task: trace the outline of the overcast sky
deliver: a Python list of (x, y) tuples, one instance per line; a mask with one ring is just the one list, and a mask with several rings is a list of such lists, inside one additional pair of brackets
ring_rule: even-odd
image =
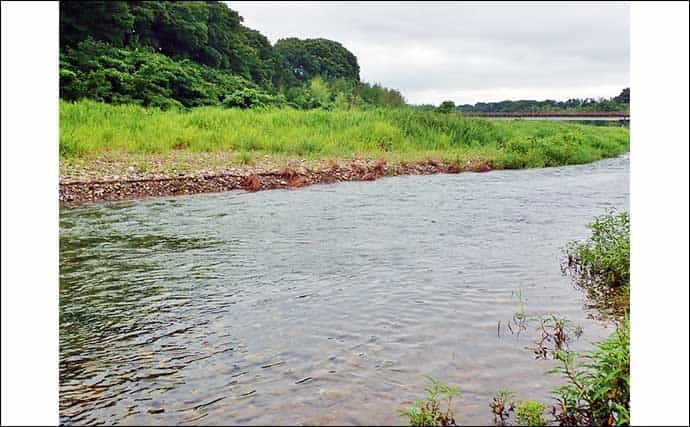
[(449, 98), (458, 104), (511, 99), (557, 99), (616, 96), (629, 82), (629, 5), (625, 3), (506, 3), (422, 2), (403, 3), (315, 2), (258, 2), (228, 1), (229, 6), (240, 13), (246, 26), (258, 30), (274, 43), (282, 37), (325, 38), (338, 41), (357, 56), (362, 80), (399, 89), (410, 103), (437, 103)]

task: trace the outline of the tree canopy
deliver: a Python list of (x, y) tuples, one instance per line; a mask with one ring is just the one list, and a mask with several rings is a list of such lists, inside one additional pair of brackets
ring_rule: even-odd
[(342, 78), (355, 81), (360, 81), (358, 59), (338, 42), (322, 39), (310, 39), (302, 40), (295, 38), (279, 39), (274, 48), (284, 73), (281, 77), (284, 83), (289, 85), (308, 81), (317, 75), (327, 79), (333, 79)]
[(324, 39), (306, 39), (288, 38), (280, 40), (273, 46), (264, 35), (243, 25), (242, 17), (224, 3), (216, 1), (72, 1), (60, 3), (60, 83), (61, 97), (68, 100), (87, 98), (113, 103), (134, 103), (168, 108), (173, 106), (222, 105), (245, 108), (283, 103), (298, 108), (360, 107), (370, 105), (394, 107), (405, 105), (404, 99), (398, 91), (361, 82), (359, 65), (356, 56), (338, 42)]

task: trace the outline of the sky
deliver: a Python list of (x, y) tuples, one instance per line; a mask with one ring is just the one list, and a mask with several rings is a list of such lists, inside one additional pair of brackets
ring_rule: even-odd
[(398, 89), (413, 104), (438, 104), (447, 99), (459, 104), (524, 99), (556, 99), (613, 97), (629, 84), (629, 4), (618, 2), (605, 3), (479, 2), (275, 2), (227, 1), (244, 19), (244, 25), (260, 31), (273, 43), (283, 37), (324, 38), (340, 42), (358, 58), (361, 80)]

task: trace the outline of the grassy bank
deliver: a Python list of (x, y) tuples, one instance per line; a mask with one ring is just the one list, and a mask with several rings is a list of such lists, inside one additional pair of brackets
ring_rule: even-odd
[(490, 163), (493, 168), (522, 168), (584, 163), (621, 154), (629, 148), (629, 131), (623, 128), (587, 126), (569, 123), (520, 121), (500, 122), (406, 109), (392, 110), (318, 110), (302, 111), (291, 109), (253, 110), (227, 109), (217, 107), (200, 107), (187, 110), (161, 110), (133, 105), (112, 105), (88, 101), (70, 102), (60, 101), (60, 155), (63, 160), (91, 159), (106, 156), (159, 156), (183, 153), (235, 152), (239, 163), (250, 163), (258, 157), (319, 159), (360, 157), (393, 161), (413, 161), (428, 157), (447, 162), (459, 161), (478, 156)]

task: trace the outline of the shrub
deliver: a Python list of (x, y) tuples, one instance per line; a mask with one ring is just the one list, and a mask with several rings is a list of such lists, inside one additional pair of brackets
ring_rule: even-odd
[(244, 88), (225, 96), (223, 100), (223, 106), (230, 108), (235, 107), (244, 109), (249, 108), (266, 107), (272, 105), (280, 106), (285, 103), (284, 97), (280, 96), (276, 97), (252, 88)]

